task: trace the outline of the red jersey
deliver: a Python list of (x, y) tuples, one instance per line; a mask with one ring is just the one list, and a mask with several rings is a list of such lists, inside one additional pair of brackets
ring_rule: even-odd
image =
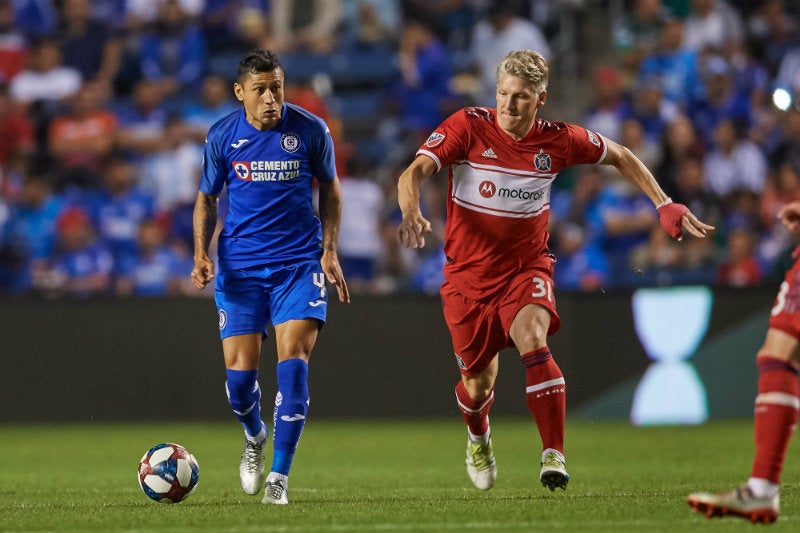
[(598, 134), (575, 125), (537, 119), (530, 133), (523, 139), (515, 141), (498, 126), (494, 108), (467, 107), (451, 115), (433, 132), (416, 153), (433, 159), (438, 170), (449, 165), (447, 213), (445, 233), (445, 276), (461, 293), (474, 300), (481, 300), (501, 293), (508, 281), (547, 251), (551, 184), (559, 172), (567, 167), (579, 164), (597, 164), (604, 160), (607, 148), (604, 139)]

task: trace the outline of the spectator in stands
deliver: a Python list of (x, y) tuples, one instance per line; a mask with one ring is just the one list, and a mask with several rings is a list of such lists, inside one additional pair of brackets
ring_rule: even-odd
[(26, 114), (17, 107), (11, 97), (8, 84), (0, 82), (0, 192), (5, 178), (34, 152), (35, 146), (34, 126)]
[(75, 96), (71, 98), (68, 110), (55, 116), (48, 126), (48, 147), (56, 165), (57, 173), (56, 179), (59, 189), (72, 186), (85, 187), (98, 187), (100, 183), (100, 174), (105, 160), (110, 154), (114, 146), (114, 137), (118, 122), (117, 116), (105, 106), (105, 91), (101, 82), (91, 81), (83, 84)]
[[(724, 228), (724, 216), (723, 205), (719, 199), (707, 190), (704, 180), (703, 169), (703, 158), (698, 155), (688, 155), (677, 162), (674, 190), (669, 192), (672, 196), (674, 201), (684, 203), (692, 212), (702, 216), (717, 228)], [(712, 239), (695, 239), (685, 242), (685, 250), (682, 267), (688, 271), (682, 279), (696, 283), (709, 283), (713, 281), (715, 276), (715, 262), (717, 258), (717, 249), (724, 237), (724, 233), (720, 230), (719, 235), (715, 234)]]
[(37, 142), (42, 147), (46, 145), (47, 126), (55, 114), (63, 108), (64, 100), (76, 94), (82, 85), (82, 78), (79, 70), (63, 65), (61, 51), (57, 42), (45, 37), (33, 46), (25, 69), (17, 74), (10, 82), (10, 94), (26, 111), (34, 123)]
[(631, 105), (626, 119), (635, 120), (641, 125), (645, 138), (650, 142), (659, 143), (668, 124), (672, 122), (680, 113), (678, 106), (663, 97), (662, 84), (655, 78), (646, 78), (638, 81), (631, 94)]
[(26, 105), (39, 101), (61, 102), (65, 98), (72, 96), (78, 91), (83, 81), (80, 72), (76, 69), (64, 65), (61, 51), (58, 42), (48, 37), (37, 42), (32, 49), (25, 69), (11, 79), (11, 94), (17, 102)]
[(770, 155), (771, 162), (773, 167), (777, 167), (781, 162), (787, 162), (791, 164), (796, 168), (800, 168), (800, 107), (793, 106), (781, 115), (781, 138), (773, 152)]
[(64, 0), (61, 9), (60, 23), (55, 36), (61, 48), (65, 66), (77, 69), (85, 81), (96, 81), (109, 96), (112, 91), (112, 84), (120, 67), (123, 45), (120, 38), (112, 32), (110, 26), (92, 17), (90, 0)]
[(9, 219), (6, 225), (5, 244), (6, 251), (15, 262), (8, 289), (14, 292), (24, 292), (30, 288), (32, 278), (45, 270), (47, 261), (54, 252), (56, 240), (56, 221), (65, 205), (63, 198), (51, 190), (50, 177), (37, 169), (29, 169), (24, 176), (20, 197), (16, 203), (12, 204)]
[(347, 272), (349, 288), (352, 294), (377, 292), (378, 272), (384, 252), (380, 231), (381, 217), (384, 211), (385, 205), (383, 188), (370, 176), (370, 168), (366, 161), (357, 157), (350, 159), (347, 170), (341, 177), (342, 211), (339, 236), (339, 260), (343, 270)]
[(65, 210), (59, 217), (57, 222), (58, 236), (58, 250), (52, 259), (50, 268), (34, 277), (34, 288), (48, 295), (65, 295), (77, 298), (85, 298), (110, 294), (113, 262), (112, 255), (101, 240), (96, 237), (94, 229), (88, 215), (79, 207), (72, 207)]
[(240, 50), (239, 43), (242, 22), (245, 17), (257, 17), (265, 21), (270, 9), (270, 0), (205, 0), (205, 5), (200, 19), (207, 42), (209, 54), (213, 56), (219, 54), (228, 55), (233, 54)]
[(269, 21), (270, 25), (270, 40), (266, 48), (276, 51), (288, 52), (299, 51), (324, 54), (333, 52), (338, 44), (338, 37), (337, 32), (341, 21), (342, 11), (341, 0), (271, 0)]
[[(403, 0), (403, 11), (406, 16), (419, 18), (428, 21), (436, 34), (448, 48), (455, 68), (459, 70), (470, 67), (474, 62), (472, 56), (471, 43), (475, 26), (482, 14), (482, 8), (486, 11), (491, 10), (492, 6), (487, 6), (485, 2), (476, 2), (472, 0)], [(524, 7), (524, 2), (516, 2), (514, 14), (527, 19)]]
[(401, 32), (402, 17), (399, 0), (342, 0), (342, 35), (340, 41), (343, 48), (358, 46), (390, 45), (398, 39)]
[(518, 0), (491, 0), (485, 11), (485, 15), (474, 27), (471, 44), (471, 58), (478, 71), (478, 76), (482, 86), (482, 95), (477, 105), (495, 106), (496, 67), (509, 51), (529, 49), (537, 51), (546, 59), (550, 59), (552, 54), (549, 44), (541, 29), (529, 20), (519, 16), (520, 6)]
[(722, 56), (710, 56), (703, 62), (702, 71), (705, 90), (703, 94), (696, 97), (689, 102), (687, 113), (692, 120), (704, 143), (707, 147), (714, 143), (714, 132), (718, 123), (723, 119), (728, 119), (734, 122), (745, 131), (753, 124), (751, 104), (749, 95), (739, 88), (736, 83), (735, 73), (728, 62)]
[(717, 274), (717, 283), (737, 287), (755, 286), (761, 283), (762, 275), (755, 252), (757, 235), (755, 231), (746, 225), (741, 225), (728, 230), (726, 257), (720, 265)]
[(705, 158), (704, 167), (705, 183), (709, 190), (720, 199), (727, 200), (732, 193), (742, 190), (749, 191), (756, 195), (760, 195), (764, 189), (767, 172), (767, 160), (761, 148), (746, 138), (743, 129), (736, 124), (732, 119), (721, 119), (714, 130), (714, 137), (715, 141)]
[(193, 140), (187, 123), (178, 116), (172, 116), (167, 122), (162, 141), (158, 149), (140, 162), (138, 184), (143, 191), (154, 198), (156, 211), (161, 215), (168, 216), (181, 206), (194, 206), (198, 186), (204, 147)]
[(750, 45), (758, 49), (764, 59), (765, 66), (769, 72), (777, 72), (781, 61), (785, 53), (798, 43), (798, 30), (800, 30), (800, 21), (798, 21), (798, 14), (789, 12), (786, 0), (764, 0), (755, 12), (747, 21), (747, 31), (750, 37)]
[(760, 198), (760, 212), (763, 231), (757, 247), (757, 253), (763, 272), (772, 272), (781, 255), (788, 249), (794, 245), (794, 239), (791, 234), (779, 220), (779, 214), (782, 208), (790, 203), (800, 201), (800, 170), (787, 162), (780, 162), (777, 169), (771, 169), (763, 193)]
[(651, 228), (658, 225), (658, 217), (652, 208), (652, 202), (634, 186), (620, 175), (611, 173), (605, 181), (598, 197), (596, 210), (591, 213), (591, 224), (593, 229), (599, 236), (602, 247), (609, 263), (610, 275), (616, 279), (629, 273), (629, 255), (635, 248), (648, 240)]
[(593, 69), (591, 89), (592, 93), (590, 106), (584, 112), (583, 122), (586, 128), (599, 133), (615, 141), (620, 141), (622, 122), (630, 112), (629, 105), (624, 92), (622, 73), (617, 69), (609, 65), (602, 65)]
[(137, 184), (136, 166), (118, 154), (114, 154), (109, 160), (104, 170), (102, 188), (86, 198), (85, 206), (99, 237), (108, 245), (114, 260), (115, 272), (135, 255), (138, 227), (142, 221), (156, 216), (154, 199)]
[(684, 28), (683, 21), (677, 18), (666, 18), (662, 25), (657, 48), (650, 54), (644, 57), (639, 68), (637, 78), (638, 82), (657, 82), (660, 87), (664, 99), (682, 108), (695, 96), (702, 84), (699, 77), (698, 56), (697, 52), (683, 45), (683, 36)]
[(612, 33), (616, 55), (619, 59), (622, 71), (626, 77), (625, 84), (629, 86), (636, 77), (643, 59), (654, 54), (657, 50), (664, 22), (670, 15), (661, 0), (634, 0), (631, 11), (624, 14), (622, 18), (613, 22)]
[(13, 0), (0, 0), (0, 82), (7, 82), (25, 68), (28, 51), (28, 38), (22, 29), (15, 24)]
[[(690, 158), (701, 161), (704, 156), (705, 150), (703, 143), (699, 138), (692, 122), (685, 114), (678, 114), (665, 128), (661, 141), (661, 160), (656, 173), (660, 178), (666, 191), (670, 194), (676, 189), (677, 174), (683, 161)], [(714, 221), (708, 223), (714, 225)]]
[(667, 285), (674, 283), (674, 278), (683, 266), (687, 249), (674, 241), (657, 226), (651, 229), (646, 240), (632, 249), (629, 256), (630, 268), (624, 277), (618, 281), (624, 285), (637, 285), (643, 281), (648, 284)]
[(724, 0), (691, 0), (691, 9), (689, 15), (686, 19), (683, 40), (685, 46), (700, 53), (723, 53), (731, 43), (736, 43), (744, 40), (744, 27), (740, 14)]
[(149, 31), (145, 33), (141, 41), (140, 55), (141, 61), (141, 71), (145, 77), (158, 83), (160, 89), (165, 96), (180, 95), (182, 99), (189, 95), (195, 96), (199, 93), (198, 88), (205, 73), (207, 55), (205, 36), (200, 25), (184, 9), (178, 0), (164, 0), (159, 9), (157, 18)]
[(641, 124), (638, 120), (628, 118), (621, 123), (620, 142), (626, 146), (649, 168), (657, 168), (661, 161), (662, 157), (661, 146), (658, 141), (647, 137)]
[(55, 31), (58, 21), (58, 11), (56, 8), (56, 3), (52, 0), (11, 0), (14, 10), (14, 23), (16, 27), (21, 29), (27, 35), (31, 38), (35, 39), (51, 35)]
[[(672, 188), (669, 192), (674, 201), (687, 205), (693, 213), (702, 214), (704, 220), (708, 220), (718, 228), (723, 228), (723, 206), (720, 198), (710, 192), (705, 182), (703, 157), (698, 154), (689, 154), (675, 162), (675, 174)], [(707, 239), (708, 242), (713, 242), (713, 239)]]
[(231, 96), (230, 88), (232, 83), (220, 75), (211, 74), (204, 77), (202, 84), (202, 90), (198, 98), (190, 100), (184, 103), (180, 112), (189, 129), (188, 133), (191, 138), (200, 143), (204, 142), (205, 136), (208, 130), (213, 123), (241, 107)]
[(447, 50), (442, 41), (437, 37), (428, 23), (420, 19), (408, 18), (404, 23), (400, 44), (399, 57), (400, 72), (399, 78), (392, 88), (391, 93), (398, 103), (398, 118), (400, 129), (401, 143), (406, 141), (414, 146), (420, 144), (440, 122), (457, 108), (456, 96), (452, 91), (449, 84), (452, 73), (452, 68)]
[(558, 264), (554, 280), (558, 287), (571, 290), (595, 290), (609, 282), (609, 266), (602, 249), (602, 225), (597, 214), (599, 196), (603, 183), (603, 177), (599, 169), (593, 166), (585, 166), (580, 169), (574, 185), (571, 189), (554, 189), (551, 194), (551, 209), (552, 213), (550, 233)]
[(138, 160), (158, 150), (163, 141), (163, 137), (169, 115), (169, 111), (165, 105), (163, 92), (156, 81), (141, 78), (135, 85), (130, 99), (126, 99), (117, 110), (120, 126), (115, 138), (116, 146), (129, 157)]
[(163, 230), (155, 219), (145, 219), (140, 222), (138, 230), (136, 254), (121, 266), (120, 273), (115, 282), (115, 293), (120, 296), (139, 296), (150, 297), (183, 295), (195, 293), (187, 274), (193, 268), (188, 256), (179, 254), (166, 244)]

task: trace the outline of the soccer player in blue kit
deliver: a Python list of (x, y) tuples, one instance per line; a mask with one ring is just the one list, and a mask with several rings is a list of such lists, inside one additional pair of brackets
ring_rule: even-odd
[[(340, 302), (350, 302), (349, 292), (338, 260), (337, 245), (341, 211), (341, 188), (336, 174), (332, 138), (324, 121), (300, 107), (284, 102), (284, 72), (276, 55), (269, 50), (255, 50), (240, 60), (233, 92), (244, 107), (216, 122), (208, 131), (199, 191), (194, 210), (194, 266), (190, 279), (201, 290), (216, 277), (215, 295), (227, 378), (226, 387), (230, 405), (245, 430), (245, 444), (239, 471), (242, 488), (247, 494), (257, 494), (264, 483), (264, 504), (287, 504), (288, 475), (309, 406), (308, 360), (326, 316), (327, 296), (326, 281), (336, 286)], [(273, 462), (264, 482), (264, 452), (268, 431), (260, 412), (261, 391), (257, 380), (261, 345), (270, 323), (274, 329), (277, 348), (277, 392), (274, 411)], [(218, 241), (218, 273), (208, 251), (216, 228), (219, 194), (227, 185), (229, 208)], [(315, 214), (312, 199), (313, 178), (319, 183), (319, 219)]]

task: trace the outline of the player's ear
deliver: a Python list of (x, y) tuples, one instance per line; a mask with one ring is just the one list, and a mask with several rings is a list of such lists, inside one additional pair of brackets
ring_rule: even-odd
[(537, 108), (541, 108), (544, 105), (547, 98), (547, 92), (548, 91), (544, 90), (539, 93), (539, 100), (537, 104)]
[(243, 87), (237, 82), (235, 82), (233, 86), (235, 95), (238, 101), (242, 102), (244, 100)]

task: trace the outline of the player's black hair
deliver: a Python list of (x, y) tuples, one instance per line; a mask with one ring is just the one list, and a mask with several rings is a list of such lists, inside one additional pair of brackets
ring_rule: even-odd
[(241, 81), (249, 74), (253, 74), (265, 72), (270, 72), (278, 68), (283, 69), (276, 54), (270, 50), (259, 49), (252, 51), (247, 54), (240, 60), (237, 71), (237, 79)]

